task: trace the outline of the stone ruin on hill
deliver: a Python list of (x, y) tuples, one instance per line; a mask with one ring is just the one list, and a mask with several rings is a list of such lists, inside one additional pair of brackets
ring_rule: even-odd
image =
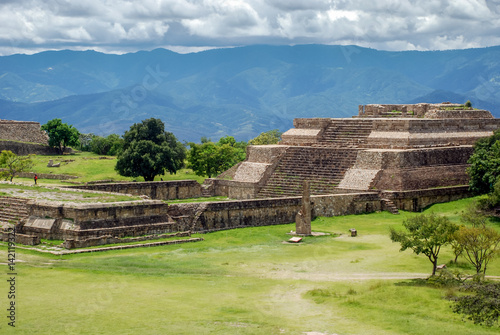
[(25, 121), (0, 120), (0, 151), (5, 150), (9, 150), (18, 155), (38, 154), (43, 155), (57, 154), (58, 152), (56, 148), (52, 148), (48, 146), (48, 136), (45, 131), (42, 131), (39, 122)]
[(215, 181), (216, 193), (239, 199), (297, 196), (301, 194), (302, 180), (310, 180), (312, 195), (366, 191), (405, 191), (468, 185), (467, 162), (473, 151), (473, 144), (480, 138), (487, 137), (500, 127), (500, 119), (495, 119), (489, 111), (468, 108), (463, 105), (450, 103), (434, 104), (421, 103), (413, 105), (361, 105), (357, 116), (350, 118), (306, 118), (294, 120), (294, 127), (283, 134), (281, 143), (277, 145), (249, 146), (246, 160), (222, 174)]
[[(74, 187), (98, 191), (145, 195), (155, 200), (148, 200), (106, 204), (80, 204), (46, 203), (35, 200), (27, 201), (23, 210), (15, 209), (13, 202), (22, 202), (11, 198), (0, 200), (0, 221), (17, 221), (19, 243), (33, 244), (41, 238), (62, 239), (72, 245), (86, 246), (107, 244), (112, 239), (128, 236), (155, 235), (176, 232), (203, 232), (244, 227), (291, 223), (297, 220), (297, 213), (307, 219), (304, 207), (313, 216), (334, 216), (386, 210), (396, 214), (398, 209), (416, 211), (435, 203), (456, 200), (470, 195), (468, 188), (467, 163), (476, 140), (492, 135), (500, 126), (500, 119), (494, 119), (489, 111), (469, 109), (457, 104), (437, 104), (395, 105), (360, 105), (358, 116), (351, 118), (326, 118), (294, 119), (294, 128), (283, 134), (281, 143), (277, 145), (248, 146), (247, 159), (215, 178), (207, 179), (203, 186), (194, 181), (100, 184)], [(219, 195), (239, 200), (215, 202), (167, 204), (158, 200), (177, 198), (188, 198)], [(310, 208), (301, 202), (302, 184), (309, 184)]]

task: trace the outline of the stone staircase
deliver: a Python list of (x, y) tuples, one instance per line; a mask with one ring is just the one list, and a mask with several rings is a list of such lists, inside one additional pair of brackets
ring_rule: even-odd
[(383, 209), (388, 211), (393, 214), (396, 215), (400, 214), (398, 209), (394, 203), (389, 199), (381, 199), (383, 205)]
[(373, 120), (357, 119), (352, 119), (344, 120), (332, 120), (324, 132), (319, 143), (314, 146), (345, 148), (358, 148), (365, 143), (372, 130)]
[(329, 194), (334, 193), (334, 190), (348, 168), (352, 166), (356, 160), (357, 150), (353, 149), (344, 149), (313, 147), (290, 147), (282, 157), (276, 168), (264, 187), (258, 193), (258, 198), (273, 197), (300, 196), (302, 193), (302, 184), (304, 180), (309, 180), (311, 194)]
[(28, 218), (29, 210), (27, 205), (28, 199), (19, 198), (11, 197), (0, 197), (0, 225), (4, 226), (9, 223), (16, 224), (19, 220)]

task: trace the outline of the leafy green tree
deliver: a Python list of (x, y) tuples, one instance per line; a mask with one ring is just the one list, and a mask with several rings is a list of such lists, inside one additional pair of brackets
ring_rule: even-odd
[(145, 181), (153, 181), (155, 176), (164, 174), (167, 171), (173, 174), (183, 167), (186, 156), (186, 149), (176, 138), (172, 133), (164, 131), (164, 123), (159, 119), (151, 118), (132, 125), (129, 130), (124, 133), (123, 151), (119, 153), (117, 162), (115, 169), (121, 176), (134, 177), (142, 176)]
[(85, 133), (80, 133), (79, 136), (79, 150), (84, 151), (91, 151), (91, 145), (90, 147), (93, 138), (95, 135), (91, 133), (83, 134)]
[(463, 107), (472, 108), (472, 104), (470, 100), (466, 100), (468, 101), (463, 105), (465, 106)]
[(254, 138), (249, 141), (248, 144), (253, 145), (265, 145), (278, 144), (281, 139), (282, 132), (281, 132), (277, 129), (276, 129), (265, 132), (262, 132), (261, 134)]
[(41, 126), (41, 129), (46, 131), (49, 137), (49, 146), (57, 148), (62, 155), (67, 146), (77, 146), (79, 143), (79, 134), (78, 130), (71, 125), (66, 124), (62, 123), (61, 119), (54, 119), (49, 121), (45, 124)]
[(494, 283), (473, 282), (462, 285), (461, 290), (472, 294), (469, 294), (452, 298), (455, 303), (453, 307), (453, 312), (467, 315), (467, 318), (471, 320), (476, 324), (483, 324), (487, 326), (492, 326), (497, 323), (500, 316), (500, 283)]
[(124, 139), (119, 136), (120, 135), (115, 134), (111, 134), (106, 137), (103, 137), (94, 135), (94, 136), (90, 145), (91, 147), (91, 151), (99, 155), (116, 155), (123, 150), (124, 143)]
[(478, 140), (474, 146), (474, 152), (468, 162), (471, 166), (467, 169), (470, 179), (469, 183), (471, 191), (477, 194), (484, 194), (493, 191), (495, 183), (498, 181), (498, 176), (500, 176), (500, 130), (496, 130), (492, 136)]
[(0, 172), (0, 176), (6, 180), (10, 178), (11, 183), (15, 176), (21, 172), (26, 172), (33, 168), (34, 165), (31, 159), (31, 155), (29, 156), (18, 156), (9, 150), (3, 150), (0, 155), (0, 167), (6, 169), (1, 171)]
[(465, 226), (461, 226), (459, 230), (454, 234), (454, 238), (463, 249), (463, 256), (476, 268), (476, 274), (485, 276), (488, 264), (493, 258), (497, 256), (499, 252), (498, 247), (500, 243), (500, 234), (492, 228), (484, 226), (469, 227)]
[(203, 138), (201, 144), (197, 144), (192, 142), (189, 143), (190, 149), (188, 153), (188, 167), (192, 169), (198, 176), (207, 176), (210, 178), (225, 171), (239, 162), (244, 160), (246, 155), (246, 142), (238, 142), (231, 136), (222, 137), (216, 144)]
[(397, 231), (391, 227), (390, 233), (390, 237), (393, 242), (399, 242), (401, 246), (400, 252), (410, 248), (416, 254), (423, 254), (428, 257), (433, 266), (432, 272), (432, 276), (435, 276), (438, 258), (441, 247), (451, 242), (453, 238), (453, 234), (460, 228), (455, 224), (449, 221), (447, 217), (441, 216), (431, 213), (430, 215), (422, 214), (408, 219), (402, 222), (407, 231)]

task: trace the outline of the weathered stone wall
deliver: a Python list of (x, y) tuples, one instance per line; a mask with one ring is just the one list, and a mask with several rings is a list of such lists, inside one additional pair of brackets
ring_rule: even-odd
[(412, 190), (461, 185), (467, 185), (469, 180), (466, 170), (468, 166), (467, 162), (473, 151), (473, 146), (462, 146), (458, 147), (450, 147), (404, 150), (382, 149), (372, 149), (359, 151), (354, 166), (348, 171), (339, 185), (340, 188), (352, 188), (362, 190), (369, 190), (373, 189), (382, 190)]
[(389, 105), (385, 104), (379, 104), (359, 105), (358, 117), (384, 117), (425, 118), (451, 119), (453, 118), (457, 119), (482, 118), (494, 118), (489, 111), (467, 108), (460, 104), (445, 103), (437, 104), (419, 103), (421, 104), (393, 104)]
[(226, 196), (233, 199), (248, 199), (255, 198), (261, 188), (267, 181), (275, 170), (280, 158), (286, 153), (288, 146), (282, 145), (257, 145), (247, 147), (247, 159), (236, 166), (230, 169), (213, 180), (214, 188), (214, 195), (221, 196)]
[[(106, 236), (120, 237), (159, 234), (183, 231), (195, 231), (204, 232), (246, 227), (293, 223), (296, 215), (301, 207), (301, 196), (275, 199), (258, 199), (239, 201), (176, 204), (169, 206), (159, 201), (151, 201), (105, 204), (60, 204), (32, 202), (29, 221), (19, 227), (19, 233), (38, 236), (44, 238), (80, 241)], [(374, 192), (311, 196), (312, 216), (332, 216), (367, 213), (384, 209), (381, 199), (390, 199), (399, 209), (417, 211), (431, 204), (459, 199), (470, 195), (467, 186), (401, 192), (385, 191), (380, 195)]]
[(68, 249), (81, 248), (95, 246), (110, 244), (124, 243), (128, 243), (144, 241), (150, 241), (164, 238), (179, 237), (187, 237), (191, 236), (190, 232), (177, 232), (179, 233), (167, 234), (151, 235), (143, 236), (128, 238), (119, 238), (114, 236), (108, 235), (101, 236), (97, 237), (91, 237), (86, 239), (80, 240), (67, 239), (64, 243), (64, 248)]
[(454, 201), (472, 196), (468, 186), (458, 186), (454, 187), (406, 191), (384, 191), (381, 197), (390, 199), (400, 210), (415, 211), (420, 211), (433, 204)]
[(468, 119), (466, 123), (460, 119), (385, 119), (373, 120), (373, 130), (362, 147), (371, 148), (406, 149), (427, 147), (446, 146), (472, 145), (480, 138), (491, 136), (494, 130), (500, 128), (500, 119)]
[(470, 109), (466, 110), (444, 110), (434, 109), (429, 111), (425, 114), (425, 118), (440, 119), (448, 119), (455, 118), (464, 119), (479, 118), (492, 119), (493, 117), (489, 111), (485, 110)]
[(59, 203), (50, 202), (32, 201), (29, 205), (29, 220), (21, 227), (21, 232), (38, 235), (43, 238), (58, 239), (73, 239), (78, 240), (98, 236), (109, 235), (121, 237), (173, 232), (180, 230), (167, 214), (167, 204), (161, 201), (138, 201), (95, 204)]
[(48, 144), (48, 138), (47, 134), (43, 131), (41, 129), (40, 123), (36, 122), (22, 121), (0, 120), (0, 139), (16, 141), (37, 143), (44, 144)]
[(331, 122), (331, 118), (295, 118), (293, 122), (295, 128), (300, 129), (325, 129), (329, 124)]
[(109, 183), (88, 185), (76, 186), (69, 186), (68, 188), (91, 190), (138, 195), (145, 195), (152, 199), (166, 200), (179, 199), (196, 198), (202, 196), (202, 189), (200, 184), (193, 180), (182, 180), (179, 181), (140, 182), (118, 183)]
[[(55, 148), (50, 147), (46, 145), (30, 143), (18, 142), (6, 140), (0, 140), (0, 151), (5, 150), (9, 150), (18, 155), (27, 155), (31, 154), (42, 155), (58, 155), (59, 151)], [(67, 148), (65, 152), (70, 153), (72, 149)]]
[[(248, 200), (205, 203), (202, 207), (197, 204), (177, 204), (169, 206), (169, 215), (175, 218), (185, 213), (189, 218), (184, 218), (184, 227), (179, 223), (180, 229), (199, 231), (211, 231), (236, 228), (290, 223), (295, 222), (295, 217), (301, 206), (301, 197), (289, 197), (291, 198)], [(376, 192), (365, 194), (345, 194), (321, 196), (311, 196), (313, 216), (330, 216), (365, 213), (381, 210), (381, 203)]]
[[(34, 235), (28, 235), (16, 232), (15, 237), (15, 242), (16, 244), (29, 245), (36, 245), (40, 244), (40, 236)], [(7, 242), (9, 241), (9, 234), (6, 230), (0, 233), (2, 234), (1, 239), (2, 241)]]
[[(358, 117), (385, 117), (389, 116), (404, 117), (423, 117), (428, 110), (431, 104), (423, 103), (421, 104), (407, 104), (393, 105), (379, 104), (359, 105), (359, 110)], [(394, 111), (401, 112), (399, 113), (394, 113)]]
[(256, 197), (260, 188), (259, 184), (256, 183), (227, 180), (215, 180), (215, 196), (226, 196), (232, 199), (252, 199)]
[(408, 150), (390, 149), (374, 149), (358, 151), (356, 161), (353, 168), (375, 169), (398, 168), (406, 168), (421, 167), (433, 165), (444, 165), (457, 164), (461, 165), (466, 164), (473, 151), (473, 146), (460, 146), (458, 147), (443, 147), (423, 149), (412, 149)]
[(392, 190), (396, 191), (417, 190), (438, 187), (444, 187), (462, 185), (467, 185), (469, 180), (466, 170), (469, 165), (450, 165), (448, 166), (439, 166), (421, 167), (402, 169), (385, 169), (379, 172), (370, 186), (371, 189), (382, 190)]

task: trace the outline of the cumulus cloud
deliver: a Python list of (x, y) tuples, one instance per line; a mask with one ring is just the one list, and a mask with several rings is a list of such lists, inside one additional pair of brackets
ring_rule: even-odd
[(68, 0), (5, 0), (0, 3), (0, 54), (69, 48), (90, 48), (112, 52), (130, 51), (167, 46), (180, 50), (242, 45), (253, 43), (296, 44), (300, 43), (353, 44), (387, 50), (423, 50), (480, 47), (500, 44), (500, 0), (307, 0), (144, 0), (140, 1), (124, 0), (88, 0), (79, 2)]

